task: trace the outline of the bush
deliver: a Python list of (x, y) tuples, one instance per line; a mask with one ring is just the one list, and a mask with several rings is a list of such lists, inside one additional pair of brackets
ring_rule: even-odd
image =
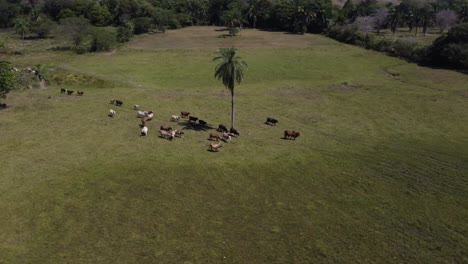
[(110, 31), (103, 28), (94, 27), (89, 32), (92, 39), (90, 47), (90, 51), (98, 52), (103, 51), (108, 51), (116, 47), (117, 42), (116, 41), (116, 35), (115, 33)]
[(149, 32), (152, 26), (152, 19), (148, 17), (138, 17), (133, 20), (134, 25), (134, 33), (137, 34), (141, 34)]
[(49, 19), (44, 19), (35, 23), (32, 28), (32, 33), (36, 33), (39, 38), (46, 38), (50, 36), (51, 31), (58, 25)]
[(358, 31), (356, 27), (348, 25), (343, 27), (333, 27), (327, 32), (327, 36), (342, 42), (363, 47), (381, 52), (385, 52), (391, 55), (409, 60), (415, 62), (423, 62), (427, 61), (427, 47), (421, 46), (415, 42), (410, 40), (398, 40), (394, 42), (386, 39), (380, 39), (371, 34), (366, 34)]
[(468, 70), (468, 23), (463, 24), (451, 28), (447, 34), (436, 39), (430, 49), (429, 53), (432, 63), (441, 66), (465, 70)]
[(9, 62), (5, 61), (0, 61), (0, 98), (6, 98), (6, 96), (14, 86), (15, 82), (15, 76), (12, 70), (11, 64)]
[(133, 36), (134, 30), (134, 26), (132, 22), (126, 22), (125, 24), (121, 25), (117, 28), (117, 35), (116, 37), (118, 42), (122, 43), (130, 41)]

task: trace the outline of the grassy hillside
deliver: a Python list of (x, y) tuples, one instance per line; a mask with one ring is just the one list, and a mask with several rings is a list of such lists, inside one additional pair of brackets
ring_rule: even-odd
[[(44, 63), (53, 66), (48, 75), (62, 81), (61, 85), (51, 83), (46, 90), (28, 90), (11, 93), (7, 102), (14, 107), (0, 113), (0, 168), (0, 263), (351, 263), (462, 263), (467, 261), (468, 176), (468, 76), (451, 71), (424, 68), (373, 52), (346, 45), (315, 35), (295, 35), (247, 30), (234, 39), (219, 37), (224, 33), (210, 27), (186, 29), (142, 37), (116, 52), (75, 56), (65, 52), (41, 52), (7, 58), (17, 65)], [(193, 130), (184, 122), (170, 123), (169, 116), (187, 110), (215, 127), (221, 123), (228, 125), (230, 118), (230, 95), (213, 77), (215, 64), (211, 60), (218, 46), (240, 46), (241, 57), (250, 65), (244, 82), (236, 88), (236, 126), (242, 135), (228, 143), (217, 153), (207, 151), (208, 134), (215, 130)], [(157, 113), (149, 125), (149, 136), (140, 138), (134, 103)], [(185, 131), (185, 137), (172, 142), (158, 137), (157, 131), (163, 123)], [(295, 141), (281, 139), (284, 129), (300, 130), (301, 136)], [(59, 87), (85, 91), (84, 97), (60, 95)], [(280, 124), (273, 128), (263, 123), (268, 115), (277, 118)], [(110, 105), (108, 101), (115, 98), (125, 101), (123, 108)], [(106, 117), (110, 107), (118, 111), (115, 118)]]

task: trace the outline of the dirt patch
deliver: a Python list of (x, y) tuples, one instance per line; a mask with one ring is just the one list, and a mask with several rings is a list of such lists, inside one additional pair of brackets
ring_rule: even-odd
[(254, 29), (245, 29), (240, 32), (238, 36), (232, 37), (226, 36), (225, 28), (221, 27), (215, 27), (205, 26), (203, 27), (189, 27), (176, 30), (170, 30), (165, 33), (161, 33), (147, 34), (132, 42), (128, 47), (134, 49), (145, 49), (149, 50), (168, 49), (197, 49), (195, 50), (215, 49), (222, 47), (253, 48), (283, 48), (287, 47), (298, 48), (305, 48), (320, 45), (329, 45), (326, 39), (316, 35), (310, 34), (299, 35), (295, 34), (290, 34), (283, 32), (273, 32)]

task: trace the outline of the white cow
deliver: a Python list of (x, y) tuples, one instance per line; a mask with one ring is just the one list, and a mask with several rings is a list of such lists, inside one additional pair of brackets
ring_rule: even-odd
[(148, 129), (145, 125), (141, 130), (141, 136), (147, 136), (148, 130)]

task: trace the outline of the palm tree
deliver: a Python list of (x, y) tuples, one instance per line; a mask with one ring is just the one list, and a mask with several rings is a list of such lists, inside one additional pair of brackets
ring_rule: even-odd
[(240, 84), (244, 76), (244, 71), (247, 70), (247, 65), (238, 55), (238, 50), (234, 47), (230, 48), (220, 48), (216, 55), (213, 59), (213, 61), (221, 61), (216, 67), (214, 77), (222, 81), (225, 87), (230, 90), (231, 94), (231, 128), (234, 128), (234, 93), (235, 83)]
[(27, 19), (23, 18), (20, 17), (15, 20), (15, 29), (16, 33), (20, 34), (22, 38), (22, 45), (24, 51), (24, 39), (25, 35), (29, 33), (30, 25), (29, 21)]

